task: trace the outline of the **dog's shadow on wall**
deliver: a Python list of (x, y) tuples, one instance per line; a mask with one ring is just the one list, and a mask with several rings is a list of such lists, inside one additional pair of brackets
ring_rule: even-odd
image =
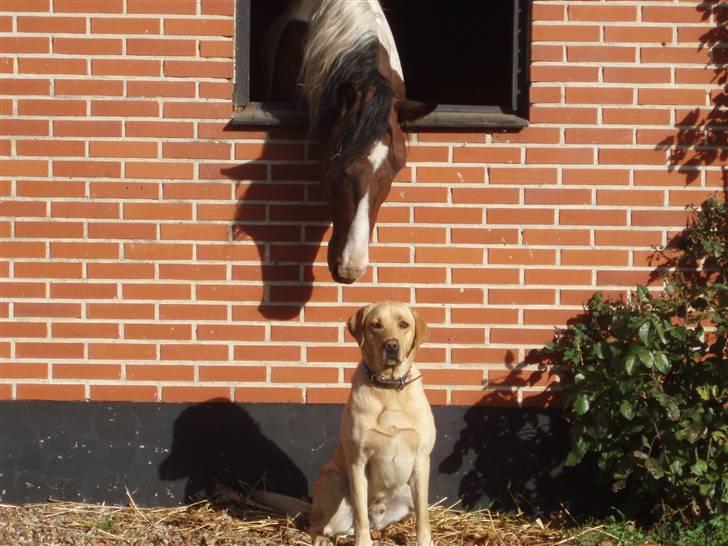
[(243, 495), (251, 488), (264, 489), (300, 498), (308, 495), (308, 483), (304, 474), (282, 450), (262, 433), (259, 426), (245, 410), (228, 400), (218, 399), (185, 408), (174, 422), (171, 453), (159, 466), (159, 475), (162, 480), (175, 480), (186, 479), (184, 502), (192, 502), (204, 499), (223, 502), (236, 493)]
[(321, 190), (316, 161), (312, 160), (311, 145), (304, 130), (283, 130), (269, 130), (262, 148), (252, 155), (253, 162), (220, 169), (224, 176), (236, 182), (235, 188), (237, 203), (235, 215), (230, 227), (232, 241), (254, 241), (260, 261), (260, 270), (247, 267), (234, 268), (232, 280), (249, 281), (262, 281), (264, 290), (258, 307), (262, 315), (271, 320), (288, 320), (296, 317), (312, 296), (316, 279), (331, 281), (326, 264), (326, 246), (321, 244), (330, 230), (331, 215), (328, 203)]

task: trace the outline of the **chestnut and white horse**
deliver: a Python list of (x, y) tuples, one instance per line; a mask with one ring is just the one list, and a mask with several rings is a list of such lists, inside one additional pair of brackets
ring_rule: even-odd
[(299, 80), (309, 109), (311, 136), (319, 140), (319, 160), (321, 181), (330, 199), (333, 221), (333, 232), (328, 249), (328, 264), (332, 277), (339, 283), (352, 283), (364, 273), (369, 263), (369, 242), (380, 207), (388, 195), (393, 178), (406, 162), (406, 146), (401, 124), (421, 117), (434, 109), (434, 105), (407, 100), (402, 69), (394, 38), (378, 0), (293, 0), (268, 30), (263, 51), (269, 65), (268, 90), (281, 86), (277, 82), (291, 80), (281, 63), (292, 57), (281, 49), (287, 26), (297, 23), (307, 23)]

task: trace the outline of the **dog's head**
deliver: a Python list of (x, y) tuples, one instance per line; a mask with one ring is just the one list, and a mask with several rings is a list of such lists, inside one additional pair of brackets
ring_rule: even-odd
[(400, 366), (404, 364), (404, 369), (409, 369), (416, 350), (426, 339), (428, 331), (427, 325), (417, 312), (402, 303), (396, 302), (381, 302), (365, 306), (349, 319), (347, 323), (349, 331), (361, 348), (365, 363), (374, 372), (379, 374), (387, 370), (401, 369)]

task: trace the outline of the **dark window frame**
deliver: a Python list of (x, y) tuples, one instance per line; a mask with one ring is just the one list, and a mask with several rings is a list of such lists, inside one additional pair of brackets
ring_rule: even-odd
[[(528, 126), (530, 48), (531, 6), (532, 0), (512, 0), (514, 12), (513, 22), (511, 68), (511, 97), (510, 112), (498, 106), (440, 104), (433, 112), (408, 125), (415, 128), (434, 128), (467, 129), (486, 128), (515, 130)], [(255, 102), (250, 100), (250, 54), (251, 2), (256, 0), (236, 0), (235, 62), (233, 95), (234, 113), (231, 122), (232, 126), (262, 126), (307, 127), (307, 115), (305, 110), (293, 107), (290, 103)]]

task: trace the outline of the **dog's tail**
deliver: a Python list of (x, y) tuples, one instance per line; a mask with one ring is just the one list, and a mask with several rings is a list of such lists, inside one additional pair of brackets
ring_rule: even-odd
[(251, 494), (250, 499), (264, 507), (274, 511), (289, 515), (294, 517), (300, 514), (307, 516), (311, 513), (311, 504), (303, 500), (296, 498), (272, 492), (258, 490)]

